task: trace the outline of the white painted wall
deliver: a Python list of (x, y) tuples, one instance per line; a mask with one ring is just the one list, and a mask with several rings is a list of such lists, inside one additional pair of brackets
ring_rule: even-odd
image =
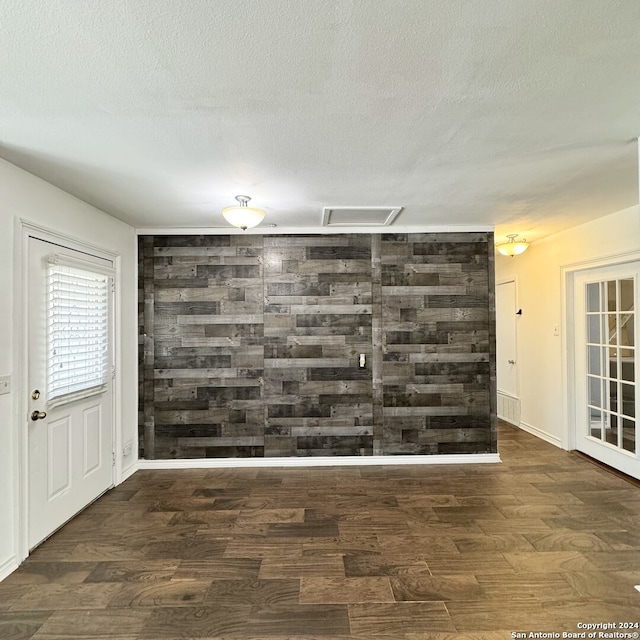
[(20, 548), (17, 533), (19, 506), (16, 499), (18, 485), (17, 444), (20, 431), (25, 428), (25, 423), (17, 414), (18, 398), (26, 396), (29, 390), (20, 388), (20, 381), (13, 375), (18, 364), (19, 351), (13, 326), (15, 306), (14, 285), (19, 258), (16, 254), (16, 219), (23, 219), (82, 242), (86, 242), (121, 256), (120, 316), (122, 325), (122, 363), (120, 379), (122, 442), (133, 441), (132, 453), (122, 460), (118, 467), (124, 475), (137, 461), (137, 368), (136, 285), (136, 241), (134, 229), (7, 162), (0, 159), (0, 375), (12, 374), (12, 393), (0, 396), (0, 579), (9, 573), (19, 561)]
[[(563, 386), (563, 373), (564, 348), (562, 336), (563, 309), (561, 269), (585, 262), (640, 250), (640, 206), (634, 206), (559, 233), (532, 244), (525, 254), (511, 258), (497, 254), (496, 259), (496, 281), (502, 281), (517, 276), (518, 304), (523, 314), (518, 320), (517, 340), (521, 407), (521, 426), (560, 446), (567, 429), (564, 402), (567, 391)], [(552, 330), (557, 323), (561, 334), (555, 337)]]

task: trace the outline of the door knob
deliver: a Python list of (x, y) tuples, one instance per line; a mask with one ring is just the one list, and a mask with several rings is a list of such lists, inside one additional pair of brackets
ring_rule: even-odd
[(31, 414), (31, 420), (33, 421), (37, 421), (37, 420), (46, 418), (47, 415), (46, 412), (40, 411), (33, 411)]

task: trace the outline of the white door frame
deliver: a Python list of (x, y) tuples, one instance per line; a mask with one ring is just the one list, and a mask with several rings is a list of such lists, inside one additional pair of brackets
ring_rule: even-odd
[(561, 266), (562, 310), (563, 325), (561, 333), (561, 348), (566, 355), (562, 360), (563, 369), (562, 373), (563, 395), (563, 413), (565, 417), (561, 440), (561, 447), (566, 450), (574, 450), (576, 446), (575, 438), (576, 428), (576, 396), (575, 345), (576, 337), (574, 327), (575, 323), (574, 310), (575, 276), (582, 271), (597, 268), (622, 265), (626, 263), (640, 260), (640, 251), (634, 251)]
[[(18, 564), (29, 556), (28, 533), (28, 484), (29, 480), (28, 465), (28, 329), (26, 321), (28, 317), (28, 242), (31, 237), (112, 261), (115, 269), (115, 294), (113, 302), (113, 348), (116, 371), (113, 383), (113, 434), (112, 451), (121, 451), (121, 320), (119, 311), (121, 307), (121, 256), (97, 246), (63, 234), (26, 220), (17, 218), (15, 223), (14, 244), (14, 304), (13, 323), (15, 340), (13, 349), (14, 375), (15, 384), (14, 393), (14, 422), (16, 426), (14, 458), (16, 462), (13, 488), (15, 511), (15, 535)], [(115, 486), (122, 477), (121, 456), (116, 455), (112, 481)]]

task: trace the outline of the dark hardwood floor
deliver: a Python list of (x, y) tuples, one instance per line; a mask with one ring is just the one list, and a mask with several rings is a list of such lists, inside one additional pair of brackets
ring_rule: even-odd
[(574, 454), (564, 452), (504, 423), (500, 428), (499, 447), (503, 465), (472, 465), (141, 471), (92, 505), (37, 549), (19, 569), (0, 584), (0, 638), (52, 640), (115, 638), (120, 640), (221, 639), (259, 640), (350, 639), (435, 640), (513, 638), (512, 633), (583, 632), (578, 624), (616, 623), (608, 632), (636, 633), (640, 628), (622, 629), (621, 624), (640, 624), (640, 619), (640, 526), (640, 488)]

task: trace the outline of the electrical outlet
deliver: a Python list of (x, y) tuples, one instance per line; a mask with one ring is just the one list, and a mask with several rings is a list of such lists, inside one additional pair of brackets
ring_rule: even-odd
[(553, 335), (555, 336), (559, 336), (560, 334), (560, 329), (558, 324), (554, 324), (553, 327)]
[(0, 376), (0, 394), (9, 394), (11, 391), (11, 375), (6, 375), (4, 376)]
[(132, 441), (129, 441), (123, 445), (122, 451), (123, 457), (129, 456), (131, 454), (132, 448)]

